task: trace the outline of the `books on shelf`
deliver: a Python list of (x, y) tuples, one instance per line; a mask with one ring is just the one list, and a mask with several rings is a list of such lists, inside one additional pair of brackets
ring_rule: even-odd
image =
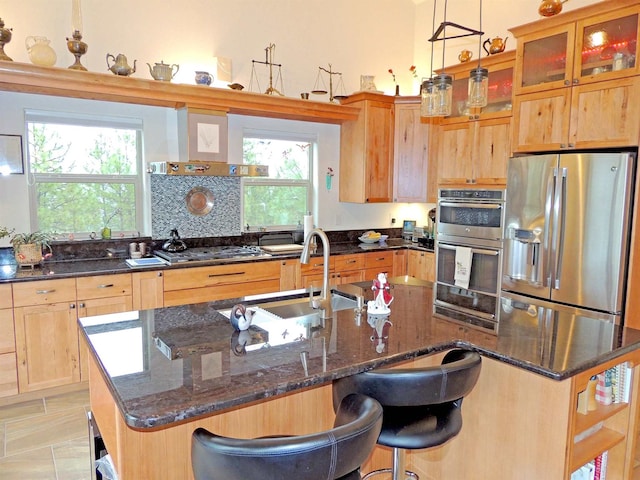
[(606, 472), (608, 453), (604, 452), (593, 460), (584, 465), (572, 473), (570, 480), (606, 480)]
[(589, 380), (586, 390), (578, 394), (577, 409), (578, 413), (585, 414), (596, 409), (598, 405), (609, 405), (613, 403), (628, 403), (631, 385), (632, 368), (626, 361), (598, 374), (594, 376)]

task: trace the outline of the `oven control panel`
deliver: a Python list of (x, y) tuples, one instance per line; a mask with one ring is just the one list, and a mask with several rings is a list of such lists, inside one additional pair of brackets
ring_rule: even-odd
[(505, 197), (505, 190), (479, 189), (439, 189), (439, 199), (449, 199), (492, 200), (502, 201)]

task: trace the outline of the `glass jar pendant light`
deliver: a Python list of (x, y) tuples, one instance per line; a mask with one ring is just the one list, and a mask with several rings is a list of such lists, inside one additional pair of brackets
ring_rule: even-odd
[[(485, 107), (488, 102), (488, 70), (481, 67), (481, 55), (482, 33), (480, 33), (478, 43), (478, 65), (476, 69), (471, 70), (468, 85), (468, 96), (467, 105), (470, 107)], [(480, 0), (480, 32), (482, 31), (482, 0)]]
[(435, 103), (436, 115), (441, 116), (447, 116), (451, 115), (452, 107), (452, 86), (453, 82), (451, 76), (443, 73), (434, 77)]

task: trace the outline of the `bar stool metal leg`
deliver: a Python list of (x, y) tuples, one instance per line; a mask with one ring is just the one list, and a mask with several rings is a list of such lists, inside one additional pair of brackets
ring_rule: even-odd
[[(376, 475), (387, 473), (392, 473), (392, 480), (405, 480), (408, 478), (419, 480), (419, 476), (414, 472), (406, 470), (405, 466), (406, 462), (405, 453), (404, 449), (393, 448), (393, 464), (392, 468), (378, 469), (368, 473), (362, 477), (362, 480), (366, 480)], [(404, 472), (404, 475), (401, 473)]]

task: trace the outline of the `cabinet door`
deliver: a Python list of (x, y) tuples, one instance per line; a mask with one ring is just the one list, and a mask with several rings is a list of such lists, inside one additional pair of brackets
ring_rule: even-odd
[(570, 134), (570, 143), (577, 148), (595, 148), (631, 146), (637, 145), (640, 134), (640, 77), (628, 77), (620, 79), (576, 86), (572, 88)]
[(164, 305), (163, 299), (164, 277), (162, 271), (150, 271), (146, 272), (133, 272), (132, 274), (133, 309), (138, 310), (160, 308)]
[[(515, 94), (529, 93), (556, 89), (560, 87), (570, 85), (573, 74), (573, 56), (575, 40), (575, 24), (571, 23), (546, 29), (517, 38), (517, 48), (514, 90)], [(517, 29), (512, 29), (517, 35)]]
[(482, 120), (475, 123), (475, 134), (473, 152), (473, 176), (475, 183), (482, 184), (506, 184), (507, 166), (507, 161), (511, 154), (511, 133), (512, 117), (506, 117), (489, 120)]
[(549, 92), (542, 92), (516, 96), (514, 103), (514, 124), (512, 140), (512, 147), (514, 152), (528, 152), (563, 149), (568, 147), (568, 136), (570, 116), (570, 102), (571, 88), (560, 88)]
[[(115, 313), (127, 312), (133, 310), (133, 304), (131, 295), (123, 296), (102, 298), (82, 300), (78, 299), (78, 318)], [(78, 345), (80, 368), (80, 381), (88, 380), (88, 348), (85, 341), (81, 340)]]
[(408, 275), (419, 279), (434, 282), (435, 280), (435, 254), (430, 252), (426, 252), (414, 250), (409, 251), (408, 268)]
[(17, 371), (16, 356), (13, 309), (0, 309), (0, 397), (18, 394)]
[(420, 109), (420, 103), (404, 104), (395, 104), (394, 159), (394, 202), (427, 202), (427, 197), (429, 150), (429, 124), (421, 122)]
[(280, 291), (297, 290), (299, 281), (300, 261), (297, 259), (287, 259), (280, 262), (281, 266), (280, 273)]
[(392, 276), (402, 276), (407, 275), (407, 250), (404, 249), (400, 250), (395, 250), (393, 253), (393, 271)]
[(79, 355), (78, 348), (78, 332), (76, 310), (68, 303), (57, 303), (55, 304), (20, 307), (14, 309), (18, 370), (19, 393), (73, 383), (80, 381)]
[(473, 140), (472, 125), (471, 121), (462, 123), (447, 125), (443, 125), (439, 127), (440, 133), (438, 143), (438, 184), (464, 184), (472, 177), (471, 160), (471, 145)]
[(393, 191), (393, 132), (394, 126), (393, 97), (367, 93), (359, 93), (341, 103), (361, 109), (357, 120), (345, 122), (341, 125), (340, 166), (339, 199), (343, 202), (364, 203), (391, 202)]

